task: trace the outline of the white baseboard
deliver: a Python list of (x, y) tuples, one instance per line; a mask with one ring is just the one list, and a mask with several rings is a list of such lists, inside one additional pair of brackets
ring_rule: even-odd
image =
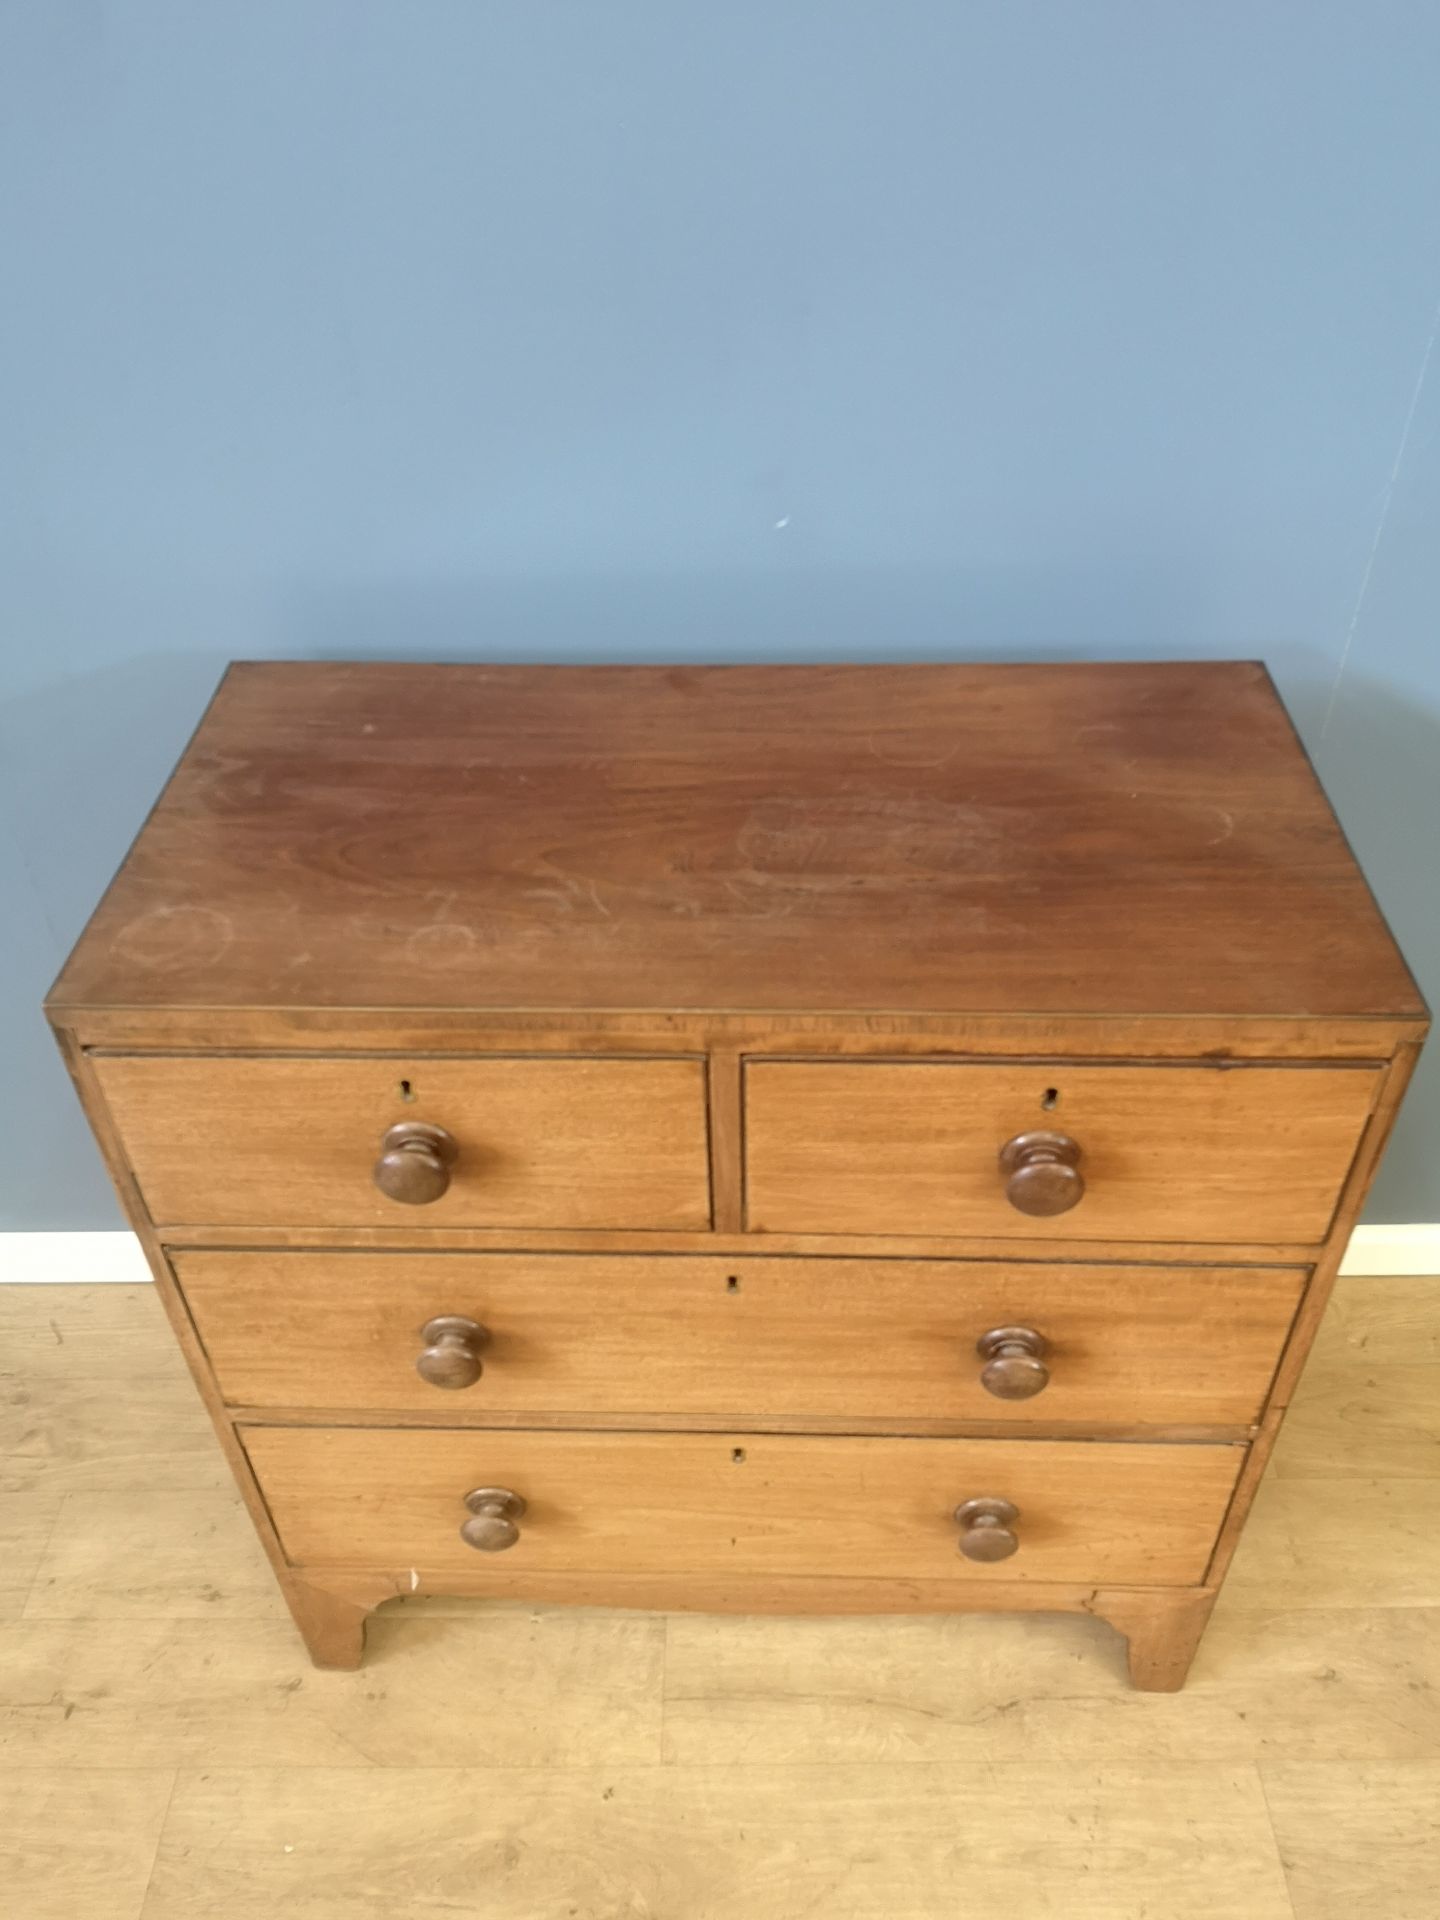
[(1361, 1225), (1354, 1230), (1340, 1271), (1346, 1276), (1421, 1275), (1440, 1275), (1440, 1223)]
[[(127, 1231), (104, 1232), (30, 1232), (0, 1233), (0, 1283), (148, 1283), (150, 1271), (135, 1236)], [(1440, 1275), (1440, 1222), (1408, 1224), (1359, 1226), (1352, 1236), (1341, 1270), (1343, 1275)]]
[(128, 1231), (96, 1232), (0, 1232), (0, 1283), (38, 1284), (75, 1283), (143, 1283), (151, 1280), (149, 1268), (136, 1236)]

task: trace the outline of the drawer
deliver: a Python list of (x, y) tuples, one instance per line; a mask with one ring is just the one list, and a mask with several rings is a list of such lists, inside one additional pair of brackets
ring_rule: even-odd
[[(241, 1433), (288, 1556), (297, 1566), (415, 1570), (421, 1581), (459, 1572), (480, 1575), (495, 1559), (464, 1541), (468, 1494), (487, 1488), (518, 1494), (525, 1503), (505, 1571), (717, 1573), (1068, 1581), (1122, 1584), (1186, 1584), (1201, 1580), (1243, 1456), (1240, 1446), (792, 1437), (731, 1433), (715, 1435), (247, 1427)], [(1017, 1510), (1010, 1557), (982, 1562), (961, 1555), (955, 1509), (970, 1500), (1007, 1501)]]
[[(1305, 1281), (1303, 1270), (640, 1255), (283, 1253), (178, 1251), (172, 1261), (224, 1395), (234, 1405), (433, 1413), (708, 1415), (741, 1422), (762, 1417), (1205, 1425), (1247, 1424), (1257, 1418)], [(1034, 1338), (990, 1343), (989, 1362), (977, 1349), (986, 1333), (1007, 1328)], [(478, 1334), (456, 1325), (421, 1335), (439, 1317), (470, 1322)]]
[[(751, 1230), (791, 1233), (965, 1235), (1033, 1240), (1086, 1238), (1247, 1243), (1318, 1243), (1324, 1236), (1383, 1076), (1375, 1065), (1274, 1066), (1004, 1064), (750, 1060), (745, 1071), (746, 1221)], [(1032, 1137), (1058, 1134), (1079, 1157), (1071, 1171)], [(1000, 1154), (1011, 1141), (1023, 1142), (1007, 1173)], [(1033, 1214), (1022, 1207), (1054, 1204), (1066, 1210)]]
[[(706, 1229), (710, 1216), (704, 1064), (698, 1059), (531, 1057), (456, 1058), (112, 1055), (95, 1059), (96, 1075), (156, 1224), (332, 1226), (460, 1226)], [(411, 1179), (415, 1162), (445, 1190), (423, 1204), (401, 1203), (375, 1185), (383, 1135), (400, 1122), (439, 1127), (453, 1144), (453, 1165), (400, 1148), (399, 1173)]]

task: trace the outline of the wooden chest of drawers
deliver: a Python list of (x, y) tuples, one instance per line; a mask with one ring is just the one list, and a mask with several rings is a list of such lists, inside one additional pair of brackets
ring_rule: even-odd
[(1223, 664), (672, 669), (253, 664), (234, 667), (52, 992), (47, 1011), (278, 1577), (317, 1662), (358, 1664), (367, 1610), (411, 1591), (739, 1610), (1061, 1609), (1094, 1612), (1126, 1634), (1137, 1685), (1181, 1684), (1425, 1032), (1425, 1011), (1261, 666)]

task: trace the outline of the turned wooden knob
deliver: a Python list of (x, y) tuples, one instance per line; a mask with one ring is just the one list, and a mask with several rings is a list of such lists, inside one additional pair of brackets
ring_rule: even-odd
[(1018, 1509), (1010, 1502), (1002, 1498), (981, 1497), (968, 1500), (956, 1508), (954, 1517), (961, 1529), (958, 1551), (967, 1558), (979, 1562), (995, 1562), (1009, 1557), (1017, 1551), (1019, 1542), (1012, 1528), (1019, 1516)]
[(474, 1385), (483, 1374), (481, 1351), (489, 1338), (488, 1329), (473, 1320), (459, 1315), (441, 1315), (430, 1319), (420, 1331), (425, 1344), (415, 1363), (417, 1372), (427, 1383), (442, 1389), (463, 1389)]
[(1041, 1130), (1016, 1135), (1001, 1148), (998, 1161), (1005, 1176), (1005, 1195), (1014, 1208), (1031, 1216), (1055, 1216), (1077, 1205), (1085, 1192), (1085, 1183), (1077, 1167), (1082, 1154), (1078, 1143), (1065, 1134)]
[(450, 1184), (450, 1170), (459, 1152), (455, 1140), (444, 1128), (416, 1120), (394, 1123), (382, 1136), (380, 1156), (372, 1174), (376, 1187), (390, 1199), (406, 1204), (429, 1204), (442, 1197)]
[(526, 1502), (518, 1493), (502, 1488), (486, 1487), (472, 1490), (464, 1498), (472, 1516), (460, 1527), (461, 1538), (471, 1547), (483, 1552), (506, 1551), (518, 1541), (520, 1533), (516, 1523), (526, 1512)]
[(981, 1385), (993, 1396), (1007, 1400), (1022, 1400), (1035, 1396), (1047, 1386), (1050, 1376), (1042, 1360), (1049, 1346), (1043, 1335), (1029, 1327), (999, 1327), (984, 1333), (976, 1343), (976, 1351), (986, 1363), (980, 1374)]

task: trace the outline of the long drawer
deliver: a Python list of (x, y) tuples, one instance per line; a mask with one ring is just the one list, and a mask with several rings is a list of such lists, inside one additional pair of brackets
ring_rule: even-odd
[(1295, 1066), (750, 1060), (745, 1073), (747, 1225), (753, 1230), (787, 1233), (917, 1234), (1208, 1242), (1315, 1243), (1323, 1239), (1378, 1089), (1382, 1071), (1372, 1064)]
[(707, 1415), (745, 1421), (769, 1416), (1103, 1423), (1246, 1424), (1257, 1417), (1304, 1284), (1303, 1270), (908, 1260), (503, 1254), (286, 1253), (182, 1251), (172, 1261), (225, 1397), (234, 1405), (414, 1412)]
[(485, 1569), (498, 1545), (507, 1570), (811, 1575), (1180, 1584), (1201, 1580), (1245, 1450), (1239, 1446), (789, 1437), (758, 1435), (292, 1428), (251, 1426), (240, 1430), (286, 1552), (296, 1566), (412, 1570), (418, 1583)]
[[(696, 1058), (457, 1057), (99, 1056), (95, 1072), (155, 1222), (337, 1227), (474, 1226), (705, 1230), (710, 1213), (704, 1062)], [(436, 1128), (449, 1160), (391, 1147), (388, 1171), (380, 1166), (392, 1128)], [(396, 1171), (409, 1182), (410, 1201), (397, 1199), (383, 1187)]]

